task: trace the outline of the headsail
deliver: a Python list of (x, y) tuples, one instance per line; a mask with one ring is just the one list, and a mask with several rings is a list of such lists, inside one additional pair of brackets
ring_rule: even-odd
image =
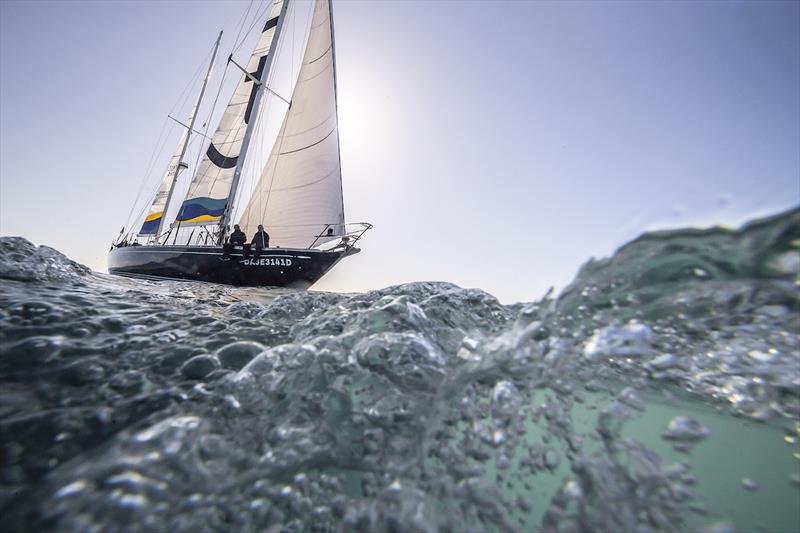
[[(175, 151), (171, 158), (158, 190), (155, 196), (141, 228), (139, 232), (140, 236), (157, 235), (161, 226), (167, 207), (167, 200), (181, 163), (180, 160), (189, 130), (186, 128), (181, 136)], [(190, 123), (197, 109), (196, 104), (192, 110), (192, 114), (190, 118)]]
[(247, 234), (254, 234), (258, 224), (264, 224), (271, 236), (271, 242), (280, 247), (309, 247), (323, 231), (327, 237), (316, 240), (318, 244), (344, 234), (344, 215), (340, 164), (333, 29), (330, 0), (315, 0), (307, 44), (289, 108), (272, 150), (248, 198), (245, 190), (233, 216)]
[[(177, 221), (181, 224), (218, 224), (225, 210), (247, 125), (253, 117), (253, 110), (257, 88), (249, 76), (243, 74), (224, 112), (219, 125), (190, 185), (188, 193), (177, 215)], [(247, 71), (256, 79), (260, 78), (271, 50), (280, 12), (283, 4), (282, 0), (275, 0), (256, 46), (246, 66)]]

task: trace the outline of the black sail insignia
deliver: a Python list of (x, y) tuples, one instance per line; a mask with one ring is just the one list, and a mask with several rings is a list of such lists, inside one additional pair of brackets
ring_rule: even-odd
[(278, 21), (279, 17), (276, 16), (276, 17), (269, 19), (266, 23), (262, 31), (262, 33), (277, 26)]
[(219, 152), (212, 142), (210, 143), (206, 154), (210, 161), (219, 168), (226, 169), (234, 168), (236, 165), (238, 160), (238, 156), (228, 157)]
[[(255, 83), (253, 83), (244, 117), (245, 124), (249, 124), (249, 121), (254, 103), (256, 94), (258, 87)], [(266, 63), (267, 55), (265, 55), (260, 57), (256, 71), (249, 74), (256, 79), (260, 79)], [(244, 81), (252, 83), (251, 77), (246, 77)]]

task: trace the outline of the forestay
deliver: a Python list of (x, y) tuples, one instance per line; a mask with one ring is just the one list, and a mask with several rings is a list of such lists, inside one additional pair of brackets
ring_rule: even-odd
[[(262, 168), (260, 175), (242, 194), (242, 198), (234, 210), (233, 220), (238, 222), (247, 235), (252, 235), (262, 223), (271, 235), (271, 242), (280, 247), (309, 247), (315, 240), (318, 244), (344, 234), (344, 216), (339, 148), (335, 64), (332, 17), (329, 0), (315, 0), (307, 44), (289, 108), (267, 160), (260, 165), (253, 160), (253, 168)], [(327, 237), (316, 240), (324, 232)]]
[[(224, 112), (219, 125), (190, 185), (187, 196), (178, 213), (177, 220), (181, 225), (198, 224), (217, 224), (223, 215), (231, 188), (243, 139), (249, 122), (255, 118), (253, 110), (257, 87), (250, 77), (243, 74)], [(256, 79), (260, 79), (272, 46), (279, 15), (282, 7), (282, 0), (276, 0), (271, 8), (260, 37), (245, 69)]]

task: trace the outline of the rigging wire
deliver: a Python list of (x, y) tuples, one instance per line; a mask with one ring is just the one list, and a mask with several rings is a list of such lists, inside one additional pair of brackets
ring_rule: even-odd
[(170, 111), (162, 124), (161, 130), (155, 144), (145, 171), (141, 179), (135, 200), (132, 204), (125, 221), (124, 227), (127, 227), (144, 212), (140, 212), (132, 221), (131, 217), (140, 200), (157, 159), (163, 149), (167, 139), (170, 137), (174, 128), (174, 124), (172, 124), (166, 136), (162, 139), (164, 132), (169, 121), (168, 117), (178, 106), (182, 107), (185, 103), (186, 96), (190, 87), (194, 84), (202, 66), (202, 62), (193, 77), (178, 96)]
[(250, 0), (247, 9), (241, 18), (239, 24), (238, 23), (239, 28), (235, 39), (234, 40), (234, 47), (238, 41), (242, 31), (244, 27), (244, 24), (251, 9), (255, 0)]
[[(231, 52), (231, 55), (237, 52), (241, 47), (247, 40), (255, 27), (261, 21), (268, 11), (272, 4), (271, 2), (263, 2), (261, 7), (258, 8), (251, 24), (249, 28), (238, 44), (234, 43), (236, 44)], [(263, 12), (261, 11), (263, 6)]]
[(161, 130), (152, 151), (150, 158), (143, 176), (142, 176), (136, 197), (130, 208), (125, 220), (123, 228), (123, 232), (130, 224), (134, 209), (138, 205), (148, 177), (152, 169), (157, 153), (159, 154), (163, 148), (163, 143), (166, 139), (166, 136), (162, 142), (162, 137), (167, 127), (169, 120), (165, 118), (162, 124)]
[[(139, 202), (146, 187), (145, 186), (159, 156), (163, 150), (167, 140), (171, 138), (175, 125), (173, 122), (168, 132), (162, 139), (160, 134), (146, 170), (142, 178), (136, 198), (132, 205), (125, 223), (125, 227), (135, 224), (144, 214), (151, 204), (151, 202), (145, 202), (132, 220), (131, 216)], [(203, 70), (203, 66), (208, 63), (210, 56), (213, 52), (213, 47), (199, 64), (194, 74), (178, 97), (164, 121), (162, 128), (162, 134), (167, 122), (170, 121), (168, 117), (177, 111), (185, 108), (189, 95), (190, 88), (196, 84)], [(160, 188), (163, 178), (156, 185)]]

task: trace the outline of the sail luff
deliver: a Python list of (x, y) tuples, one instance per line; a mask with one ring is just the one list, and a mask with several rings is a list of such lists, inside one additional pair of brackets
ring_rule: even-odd
[[(260, 104), (269, 75), (275, 53), (269, 53), (266, 58), (259, 80), (259, 84), (256, 90), (251, 109), (256, 111), (256, 117), (248, 122), (242, 142), (233, 178), (226, 202), (224, 211), (219, 223), (220, 227), (219, 238), (221, 244), (226, 234), (226, 223), (230, 216), (233, 199), (235, 198), (241, 174), (246, 158), (254, 126), (258, 122), (258, 118), (257, 114), (260, 108)], [(274, 43), (279, 41), (284, 22), (289, 0), (284, 0), (278, 17), (277, 26), (272, 41)]]
[[(194, 107), (190, 122), (186, 131), (183, 145), (175, 172), (164, 207), (164, 215), (168, 212), (169, 208), (180, 171), (182, 162), (188, 148), (189, 141), (191, 134), (194, 130), (194, 126), (197, 116), (197, 112), (199, 108), (206, 90), (212, 71), (215, 60), (220, 44), (223, 31), (221, 30), (218, 36), (200, 93)], [(162, 215), (156, 235), (160, 236), (166, 216)]]

